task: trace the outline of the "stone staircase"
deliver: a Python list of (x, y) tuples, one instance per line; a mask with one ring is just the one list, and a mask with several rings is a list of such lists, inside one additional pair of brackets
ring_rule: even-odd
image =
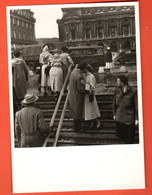
[[(82, 122), (82, 130), (79, 132), (75, 132), (73, 129), (73, 119), (70, 118), (68, 107), (66, 110), (64, 119), (57, 146), (67, 146), (98, 145), (119, 144), (123, 144), (124, 142), (117, 137), (115, 133), (116, 126), (114, 120), (113, 122), (112, 106), (113, 94), (109, 95), (105, 94), (107, 95), (98, 95), (96, 96), (99, 107), (100, 108), (101, 116), (100, 120), (102, 124), (100, 128), (97, 130), (93, 129), (88, 131), (89, 123), (85, 121)], [(40, 108), (43, 111), (45, 122), (49, 124), (54, 111), (56, 105), (55, 98), (54, 96), (48, 96), (46, 97), (40, 96), (38, 101), (36, 103), (36, 107)], [(66, 96), (67, 95), (63, 95), (61, 103), (54, 123), (53, 131), (51, 133), (47, 143), (47, 146), (52, 146), (53, 144), (56, 132), (60, 119)], [(136, 136), (135, 143), (138, 143), (138, 130), (136, 130)]]

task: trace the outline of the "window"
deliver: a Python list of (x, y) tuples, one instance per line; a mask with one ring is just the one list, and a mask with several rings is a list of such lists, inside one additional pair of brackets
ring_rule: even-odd
[(97, 28), (97, 38), (103, 38), (104, 36), (104, 32), (103, 28)]
[(14, 26), (15, 23), (15, 18), (12, 18), (12, 22)]
[(22, 27), (25, 27), (25, 23), (26, 22), (22, 21)]
[(129, 25), (124, 25), (123, 28), (123, 35), (128, 35), (129, 33)]
[(21, 40), (21, 32), (19, 31), (18, 37), (19, 35), (19, 40)]
[(70, 39), (75, 40), (76, 38), (76, 34), (75, 30), (70, 30)]
[(13, 33), (14, 35), (14, 39), (18, 38), (17, 37), (15, 29)]
[(91, 37), (91, 29), (85, 29), (84, 32), (84, 36), (86, 39), (90, 39)]
[(17, 23), (17, 25), (20, 26), (20, 22), (18, 18)]
[(23, 32), (23, 40), (25, 40), (25, 32)]
[(111, 37), (115, 37), (116, 35), (116, 27), (115, 26), (111, 26), (110, 29), (110, 35)]
[(12, 31), (11, 32), (11, 38), (14, 38), (14, 35)]

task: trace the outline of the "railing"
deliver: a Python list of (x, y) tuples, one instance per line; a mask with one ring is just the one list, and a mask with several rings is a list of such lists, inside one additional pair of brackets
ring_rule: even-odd
[(116, 55), (114, 59), (113, 60), (113, 64), (115, 62), (122, 57), (123, 57), (124, 53), (125, 55), (126, 50), (119, 50)]
[[(66, 90), (67, 85), (71, 72), (72, 65), (70, 65), (68, 69), (68, 72), (66, 77), (61, 91), (56, 105), (53, 115), (51, 119), (51, 121), (49, 125), (50, 129), (52, 129), (53, 131), (54, 122), (59, 108), (62, 98), (64, 94), (65, 88)], [(61, 129), (65, 113), (66, 108), (68, 103), (69, 92), (68, 92), (65, 102), (63, 110), (61, 116), (60, 120), (56, 133), (55, 140), (53, 146), (56, 146), (57, 144), (57, 143)], [(43, 143), (43, 147), (46, 147), (48, 140), (51, 134), (51, 131), (50, 133), (45, 140), (44, 145)]]

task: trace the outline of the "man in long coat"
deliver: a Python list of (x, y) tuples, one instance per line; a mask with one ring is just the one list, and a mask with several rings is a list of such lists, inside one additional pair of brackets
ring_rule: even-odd
[(29, 75), (28, 66), (27, 68), (26, 62), (22, 59), (20, 57), (20, 53), (19, 51), (15, 51), (14, 54), (14, 58), (12, 60), (12, 65), (13, 81), (13, 86), (16, 93), (17, 97), (19, 100), (23, 100), (25, 95), (27, 91), (27, 83)]
[(117, 78), (117, 84), (118, 86), (115, 91), (113, 103), (113, 110), (114, 120), (116, 121), (117, 131), (117, 135), (124, 140), (125, 140), (126, 143), (134, 143), (135, 131), (135, 125), (139, 124), (138, 123), (137, 117), (138, 119), (137, 105), (137, 91), (128, 85), (128, 79), (123, 75), (119, 75)]
[(85, 72), (87, 64), (88, 63), (83, 62), (78, 65), (77, 69), (74, 69), (71, 74), (69, 84), (69, 93), (70, 91), (69, 98), (69, 109), (71, 117), (74, 119), (74, 130), (76, 131), (80, 131), (81, 127), (81, 120), (83, 119), (83, 115), (84, 109), (83, 111), (84, 105), (84, 96), (86, 92), (85, 89), (85, 81), (82, 73)]

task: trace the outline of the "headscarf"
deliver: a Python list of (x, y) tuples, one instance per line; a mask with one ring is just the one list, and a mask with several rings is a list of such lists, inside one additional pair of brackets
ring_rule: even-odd
[(44, 64), (48, 63), (49, 58), (51, 55), (49, 51), (49, 49), (47, 45), (43, 48), (43, 52), (41, 54), (40, 58), (41, 60), (40, 61)]
[(43, 48), (42, 57), (44, 58), (48, 57), (50, 54), (48, 46), (47, 45)]

